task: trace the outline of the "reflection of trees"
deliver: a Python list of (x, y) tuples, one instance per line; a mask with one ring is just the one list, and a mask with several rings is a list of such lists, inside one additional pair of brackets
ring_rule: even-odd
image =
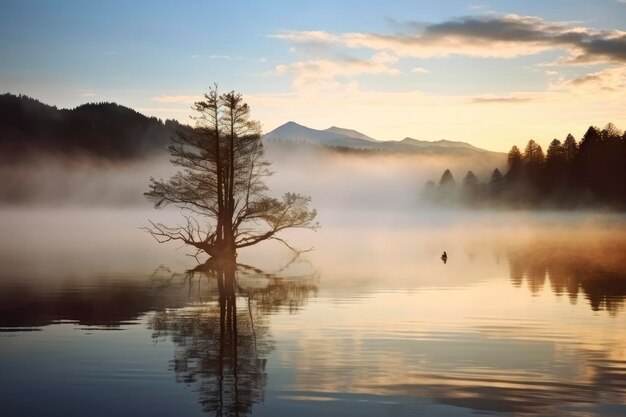
[[(525, 280), (531, 292), (536, 294), (543, 289), (547, 280), (552, 291), (558, 296), (567, 294), (573, 304), (577, 302), (578, 294), (582, 292), (594, 311), (605, 310), (614, 315), (622, 308), (626, 297), (626, 258), (619, 253), (621, 242), (607, 242), (601, 246), (593, 245), (582, 248), (573, 243), (548, 241), (533, 241), (527, 244), (511, 248), (508, 252), (511, 283), (519, 288)], [(614, 253), (617, 247), (618, 253)]]
[(249, 267), (232, 265), (215, 268), (198, 268), (188, 273), (187, 278), (192, 302), (185, 308), (156, 311), (150, 323), (156, 339), (169, 336), (176, 346), (174, 357), (171, 363), (177, 381), (190, 385), (198, 394), (204, 411), (217, 416), (237, 416), (250, 414), (254, 404), (262, 402), (267, 381), (266, 358), (273, 348), (268, 334), (267, 315), (285, 307), (290, 312), (296, 311), (317, 288), (315, 276), (282, 278)]
[[(153, 280), (146, 281), (145, 277), (128, 276), (121, 279), (106, 277), (72, 281), (67, 281), (27, 285), (18, 279), (4, 281), (0, 287), (0, 328), (38, 327), (63, 322), (69, 322), (87, 326), (100, 326), (104, 328), (114, 328), (133, 323), (149, 310), (183, 306), (187, 300), (186, 294), (174, 286), (163, 286), (161, 282)], [(171, 271), (168, 275), (175, 276)]]

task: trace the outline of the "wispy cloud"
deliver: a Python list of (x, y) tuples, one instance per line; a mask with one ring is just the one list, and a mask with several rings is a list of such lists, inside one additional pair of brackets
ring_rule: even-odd
[(90, 98), (96, 97), (96, 94), (94, 93), (87, 92), (89, 93), (83, 93), (82, 92), (81, 97)]
[(509, 96), (499, 96), (485, 95), (471, 98), (471, 103), (486, 104), (514, 104), (525, 103), (533, 100), (529, 97)]
[(569, 79), (560, 79), (551, 85), (552, 90), (568, 90), (577, 93), (591, 94), (612, 91), (617, 92), (622, 91), (626, 91), (626, 67), (615, 67), (608, 68), (592, 73)]
[(378, 51), (388, 51), (400, 56), (408, 56), (424, 58), (455, 55), (509, 58), (540, 53), (549, 50), (560, 49), (568, 52), (568, 61), (572, 63), (611, 62), (626, 63), (626, 32), (615, 30), (601, 30), (575, 25), (570, 22), (554, 22), (537, 17), (509, 14), (505, 15), (470, 16), (434, 24), (413, 23), (407, 26), (412, 29), (399, 33), (388, 34), (372, 33), (345, 33), (337, 34), (320, 31), (291, 31), (277, 34), (273, 36), (303, 47), (324, 44), (337, 44), (349, 48), (366, 48)]
[(311, 45), (315, 44), (324, 45), (341, 41), (341, 35), (337, 35), (322, 31), (285, 31), (269, 35), (271, 37), (299, 44), (307, 44)]
[(243, 60), (244, 58), (245, 57), (237, 56), (226, 55), (216, 54), (212, 54), (214, 55), (209, 55), (208, 58), (213, 59), (235, 60)]
[(471, 10), (476, 10), (478, 11), (487, 9), (489, 6), (485, 4), (472, 4), (467, 7), (467, 8)]
[(312, 88), (317, 90), (334, 88), (338, 85), (336, 79), (341, 77), (352, 78), (359, 75), (366, 74), (377, 74), (396, 75), (401, 74), (399, 70), (390, 65), (397, 61), (397, 57), (386, 52), (381, 52), (374, 55), (368, 60), (359, 59), (351, 57), (343, 57), (339, 60), (325, 59), (302, 61), (289, 64), (282, 64), (275, 67), (274, 74), (289, 74), (294, 76), (294, 86), (298, 89), (303, 89)]
[(412, 69), (411, 72), (417, 74), (426, 74), (430, 72), (428, 69), (421, 67), (416, 67)]

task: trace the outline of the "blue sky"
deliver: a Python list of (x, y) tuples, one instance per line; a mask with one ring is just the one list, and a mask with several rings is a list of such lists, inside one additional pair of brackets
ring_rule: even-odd
[(532, 138), (544, 144), (571, 131), (578, 137), (589, 124), (603, 125), (611, 121), (625, 129), (626, 49), (626, 1), (611, 0), (583, 1), (318, 1), (314, 2), (294, 1), (22, 1), (4, 0), (0, 3), (0, 91), (26, 94), (60, 107), (72, 107), (88, 101), (114, 101), (151, 115), (188, 121), (191, 103), (213, 83), (242, 92), (253, 106), (253, 114), (269, 130), (291, 119), (318, 129), (336, 125), (354, 128), (381, 139), (415, 138), (464, 140), (490, 149), (503, 150)]

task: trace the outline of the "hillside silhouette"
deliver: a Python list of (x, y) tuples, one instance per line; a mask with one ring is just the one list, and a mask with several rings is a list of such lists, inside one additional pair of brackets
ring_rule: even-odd
[(169, 143), (171, 137), (180, 126), (178, 122), (171, 120), (162, 121), (158, 118), (145, 116), (135, 110), (113, 103), (91, 103), (82, 105), (72, 109), (59, 109), (24, 95), (7, 94), (0, 95), (0, 158), (4, 161), (16, 161), (33, 155), (76, 156), (83, 156), (109, 160), (132, 160), (164, 151)]

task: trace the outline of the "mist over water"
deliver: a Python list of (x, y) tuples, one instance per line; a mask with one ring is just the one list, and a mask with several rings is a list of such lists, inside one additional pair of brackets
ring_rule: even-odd
[(62, 156), (57, 157), (39, 155), (29, 159), (1, 165), (0, 171), (3, 181), (0, 185), (0, 204), (36, 207), (74, 206), (83, 207), (110, 207), (147, 206), (144, 196), (150, 176), (167, 177), (175, 171), (165, 156), (126, 161), (110, 161), (88, 157), (69, 158)]
[(343, 210), (352, 213), (356, 211), (388, 211), (412, 209), (427, 204), (419, 198), (427, 180), (438, 179), (444, 170), (448, 168), (462, 176), (469, 170), (473, 170), (479, 178), (487, 179), (493, 169), (504, 165), (504, 155), (501, 160), (490, 158), (486, 161), (476, 156), (436, 156), (430, 155), (345, 152), (330, 151), (325, 149), (282, 149), (276, 145), (270, 145), (266, 154), (273, 163), (272, 169), (276, 174), (267, 181), (270, 189), (278, 193), (292, 190), (312, 196), (314, 205), (321, 212)]
[[(240, 251), (234, 281), (221, 281), (218, 273), (193, 269), (197, 264), (187, 248), (158, 243), (141, 228), (150, 219), (172, 225), (181, 218), (176, 208), (154, 210), (143, 198), (149, 176), (168, 177), (173, 170), (164, 159), (121, 165), (58, 165), (44, 176), (44, 163), (31, 191), (36, 198), (6, 203), (0, 209), (0, 388), (7, 395), (3, 407), (14, 417), (43, 412), (30, 398), (32, 392), (46, 393), (46, 410), (65, 415), (126, 415), (141, 412), (153, 415), (244, 415), (418, 415), (624, 415), (626, 402), (624, 305), (626, 298), (626, 218), (620, 213), (440, 209), (419, 202), (423, 182), (445, 169), (475, 169), (475, 161), (410, 157), (347, 155), (326, 152), (282, 153), (269, 149), (275, 175), (267, 180), (272, 196), (291, 190), (312, 196), (322, 227), (317, 232), (294, 230), (283, 235), (294, 247), (313, 250), (297, 257), (276, 241)], [(439, 256), (444, 250), (449, 255), (445, 264)]]
[[(268, 144), (265, 157), (272, 163), (271, 170), (274, 174), (266, 180), (271, 194), (278, 196), (285, 192), (292, 191), (311, 196), (315, 207), (321, 212), (325, 210), (382, 210), (411, 209), (423, 203), (420, 198), (425, 182), (439, 177), (444, 170), (449, 168), (460, 177), (472, 169), (479, 178), (486, 180), (493, 169), (504, 165), (504, 158), (483, 160), (475, 156), (442, 156), (338, 152), (323, 148), (283, 148), (275, 144)], [(86, 156), (74, 158), (41, 154), (32, 156), (28, 159), (2, 164), (0, 174), (4, 180), (0, 186), (0, 204), (33, 206), (150, 207), (142, 194), (147, 191), (149, 177), (167, 178), (179, 169), (171, 164), (167, 155), (130, 160), (106, 160)]]

